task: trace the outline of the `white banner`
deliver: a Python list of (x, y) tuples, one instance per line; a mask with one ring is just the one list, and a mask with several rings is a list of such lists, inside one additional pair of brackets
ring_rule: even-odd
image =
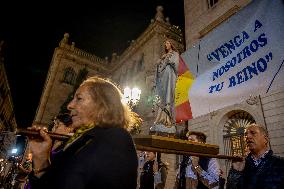
[(256, 95), (268, 93), (284, 86), (284, 67), (283, 63), (284, 59), (284, 4), (282, 0), (254, 0), (254, 1), (223, 23), (203, 38), (193, 47), (181, 55), (196, 78), (195, 82), (189, 92), (189, 96), (193, 118), (240, 102), (246, 99), (251, 95)]

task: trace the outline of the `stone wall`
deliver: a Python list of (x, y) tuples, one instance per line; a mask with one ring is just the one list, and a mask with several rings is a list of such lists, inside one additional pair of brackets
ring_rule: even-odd
[(185, 26), (185, 37), (186, 49), (188, 49), (194, 45), (197, 41), (209, 32), (220, 24), (238, 11), (243, 7), (247, 5), (252, 0), (240, 0), (236, 1), (230, 0), (220, 0), (212, 7), (208, 7), (208, 0), (184, 0)]
[[(103, 68), (102, 63), (100, 59), (96, 59), (91, 55), (84, 57), (83, 55), (87, 54), (82, 52), (78, 50), (71, 50), (67, 44), (62, 47), (57, 47), (54, 52), (54, 53), (44, 87), (38, 108), (35, 119), (35, 122), (39, 122), (43, 124), (49, 124), (54, 117), (59, 113), (61, 105), (64, 103), (68, 96), (73, 90), (74, 84), (70, 84), (63, 82), (64, 73), (67, 68), (72, 68), (75, 74), (74, 82), (80, 70), (86, 68), (88, 72), (88, 76), (101, 75), (106, 75), (108, 74), (107, 70)], [(101, 62), (92, 62), (93, 60), (97, 60)], [(107, 62), (104, 63), (107, 64)]]
[(166, 40), (165, 36), (175, 40), (177, 40), (175, 45), (180, 49), (183, 49), (182, 36), (180, 29), (170, 24), (169, 21), (164, 18), (162, 6), (158, 6), (155, 19), (152, 19), (148, 27), (137, 39), (132, 41), (129, 47), (120, 55), (113, 53), (111, 60), (103, 59), (75, 47), (75, 42), (69, 43), (69, 34), (65, 33), (63, 38), (60, 42), (58, 47), (55, 49), (47, 77), (38, 108), (35, 119), (35, 121), (44, 124), (48, 124), (54, 116), (58, 114), (61, 106), (73, 89), (72, 85), (62, 82), (65, 68), (71, 67), (77, 75), (82, 68), (87, 68), (89, 76), (95, 75), (99, 75), (104, 77), (108, 77), (118, 84), (121, 89), (127, 86), (132, 87), (136, 86), (140, 88), (142, 92), (141, 99), (139, 106), (136, 107), (136, 111), (141, 115), (147, 125), (143, 124), (142, 130), (146, 134), (150, 126), (154, 116), (151, 112), (152, 106), (147, 102), (147, 98), (152, 95), (151, 90), (152, 90), (156, 63), (164, 50), (164, 41)]
[(284, 88), (277, 90), (268, 94), (264, 95), (261, 96), (261, 101), (262, 103), (264, 116), (267, 128), (269, 134), (270, 142), (271, 147), (275, 154), (284, 157)]
[(5, 41), (0, 41), (0, 132), (3, 131), (14, 131), (17, 127), (16, 119), (15, 118), (14, 109), (11, 92), (10, 90), (8, 78), (6, 72), (4, 61), (4, 58), (1, 50), (2, 50), (4, 42)]

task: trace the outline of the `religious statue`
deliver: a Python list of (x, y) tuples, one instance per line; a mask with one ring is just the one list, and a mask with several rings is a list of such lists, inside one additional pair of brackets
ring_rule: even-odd
[(150, 128), (150, 132), (158, 132), (176, 134), (174, 101), (175, 97), (175, 88), (177, 76), (177, 72), (179, 60), (179, 54), (175, 48), (172, 41), (169, 39), (165, 41), (165, 53), (160, 58), (156, 67), (155, 88), (156, 94), (158, 98), (158, 102), (156, 104), (158, 107), (157, 115), (154, 124), (154, 126)]

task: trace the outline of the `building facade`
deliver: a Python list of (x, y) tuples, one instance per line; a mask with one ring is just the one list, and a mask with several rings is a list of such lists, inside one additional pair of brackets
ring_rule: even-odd
[(8, 150), (10, 150), (15, 141), (15, 135), (13, 132), (17, 127), (12, 100), (11, 92), (9, 86), (4, 64), (4, 59), (2, 55), (2, 48), (4, 43), (2, 40), (0, 43), (0, 158), (6, 158), (9, 153)]
[[(34, 121), (49, 125), (53, 117), (61, 111), (62, 107), (69, 95), (73, 92), (77, 85), (76, 82), (80, 81), (83, 77), (97, 75), (112, 78), (122, 89), (127, 86), (132, 87), (139, 87), (142, 92), (140, 102), (135, 108), (144, 120), (141, 130), (141, 134), (148, 134), (156, 113), (152, 111), (152, 104), (148, 99), (153, 95), (152, 88), (154, 84), (155, 66), (157, 61), (163, 52), (163, 43), (166, 37), (174, 38), (181, 52), (184, 52), (183, 43), (183, 37), (179, 28), (170, 24), (168, 20), (164, 18), (162, 7), (157, 7), (157, 13), (145, 31), (135, 40), (130, 45), (121, 55), (113, 54), (110, 60), (100, 58), (75, 47), (75, 43), (70, 43), (69, 34), (65, 34), (64, 37), (54, 52), (46, 81), (36, 115)], [(202, 131), (208, 136), (207, 142), (211, 144), (217, 144), (220, 148), (220, 154), (233, 155), (244, 155), (245, 149), (243, 140), (244, 136), (243, 132), (245, 127), (250, 123), (258, 123), (266, 126), (269, 132), (270, 141), (270, 145), (275, 154), (284, 156), (284, 87), (264, 95), (252, 95), (246, 100), (199, 117), (189, 120), (187, 125), (189, 130)], [(186, 49), (189, 49), (214, 29), (224, 22), (228, 20), (235, 14), (250, 3), (252, 0), (241, 0), (237, 1), (229, 0), (184, 0), (185, 26), (185, 41)], [(172, 188), (175, 180), (178, 156), (172, 155), (162, 154), (162, 159), (170, 164), (169, 171), (167, 179), (166, 188)], [(226, 173), (230, 166), (230, 162), (225, 160), (220, 160), (221, 167)], [(178, 130), (185, 129), (182, 125)]]
[(4, 42), (2, 40), (0, 43), (0, 132), (3, 131), (15, 131), (15, 130), (17, 127), (17, 125), (15, 117), (14, 110), (11, 93), (9, 85), (8, 80), (5, 69), (4, 63), (4, 59), (1, 53), (1, 50)]
[(65, 32), (63, 39), (60, 41), (59, 46), (55, 48), (54, 52), (41, 97), (34, 121), (42, 124), (46, 125), (50, 124), (55, 116), (60, 112), (64, 105), (69, 95), (72, 96), (72, 92), (76, 89), (79, 81), (88, 76), (95, 75), (109, 75), (110, 73), (106, 66), (110, 63), (109, 62), (94, 55), (86, 52), (82, 50), (75, 47), (75, 43), (70, 44), (69, 38), (69, 34)]
[[(244, 128), (250, 123), (256, 123), (261, 124), (266, 127), (269, 133), (270, 142), (270, 146), (276, 155), (284, 157), (284, 126), (283, 122), (284, 118), (284, 84), (283, 87), (279, 88), (264, 95), (253, 94), (246, 100), (225, 108), (220, 109), (209, 113), (209, 114), (198, 117), (189, 121), (188, 126), (189, 130), (201, 131), (207, 134), (208, 138), (208, 143), (220, 145), (220, 154), (233, 155), (242, 155), (245, 153), (244, 138)], [(227, 21), (232, 16), (250, 3), (250, 0), (242, 0), (238, 1), (226, 0), (184, 0), (185, 20), (185, 33), (186, 49), (190, 49), (192, 47), (200, 40), (222, 23)], [(230, 167), (230, 161), (220, 160), (221, 166), (226, 173)]]
[[(167, 38), (171, 38), (180, 53), (184, 51), (183, 36), (180, 28), (171, 24), (168, 19), (163, 16), (163, 7), (158, 6), (156, 10), (156, 14), (146, 29), (137, 39), (132, 41), (129, 47), (120, 55), (113, 53), (110, 60), (100, 58), (93, 54), (88, 53), (75, 47), (75, 43), (70, 41), (69, 34), (65, 34), (58, 47), (55, 48), (48, 73), (34, 121), (47, 126), (52, 124), (52, 119), (62, 110), (62, 106), (66, 105), (73, 92), (83, 78), (96, 75), (110, 78), (119, 85), (122, 90), (127, 86), (140, 88), (141, 92), (141, 98), (139, 104), (135, 107), (135, 111), (139, 113), (143, 120), (143, 124), (141, 128), (141, 134), (149, 134), (149, 129), (153, 124), (155, 114), (152, 110), (152, 104), (149, 100), (153, 95), (154, 78), (156, 65), (160, 57), (164, 52), (164, 43)], [(164, 154), (161, 158), (171, 165), (169, 171), (167, 185), (170, 186), (173, 184), (175, 178), (176, 156)]]
[(155, 16), (146, 30), (135, 40), (133, 40), (129, 47), (120, 55), (113, 53), (110, 60), (100, 58), (75, 47), (75, 42), (70, 43), (69, 34), (64, 34), (64, 38), (59, 42), (59, 47), (55, 48), (46, 80), (34, 121), (47, 125), (51, 123), (53, 118), (61, 111), (62, 107), (69, 95), (73, 92), (76, 87), (76, 81), (80, 80), (80, 74), (84, 73), (84, 77), (96, 75), (112, 78), (119, 86), (122, 89), (127, 86), (136, 86), (140, 88), (142, 92), (141, 97), (141, 102), (136, 108), (146, 122), (142, 128), (142, 133), (147, 133), (150, 126), (146, 120), (153, 119), (152, 108), (151, 104), (146, 103), (148, 97), (151, 93), (154, 81), (155, 67), (156, 63), (164, 51), (164, 42), (168, 36), (176, 41), (175, 46), (182, 52), (184, 48), (183, 41), (183, 37), (180, 29), (176, 26), (170, 24), (168, 19), (164, 18), (163, 9), (160, 5)]

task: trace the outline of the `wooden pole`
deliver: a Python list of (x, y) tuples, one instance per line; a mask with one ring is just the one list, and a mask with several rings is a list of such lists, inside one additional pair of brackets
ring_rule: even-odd
[[(30, 137), (39, 138), (40, 138), (40, 136), (39, 131), (35, 131), (26, 129), (19, 129), (19, 127), (16, 131), (16, 135), (22, 135)], [(71, 137), (68, 135), (60, 134), (56, 133), (48, 132), (47, 133), (51, 138), (51, 139), (55, 140), (66, 141)]]
[(235, 161), (242, 161), (242, 157), (233, 156), (223, 155), (217, 155), (201, 153), (191, 152), (185, 151), (181, 151), (168, 149), (164, 149), (153, 147), (144, 146), (140, 145), (136, 145), (136, 149), (142, 151), (147, 151), (158, 152), (170, 154), (185, 155), (193, 156), (204, 157), (214, 158), (221, 159), (229, 159)]
[[(229, 159), (235, 161), (242, 161), (242, 157), (233, 156), (223, 155), (218, 155), (202, 153), (199, 153), (187, 151), (177, 150), (161, 148), (145, 146), (137, 144), (136, 145), (136, 149), (142, 151), (148, 151), (159, 152), (169, 154), (186, 155), (202, 157), (216, 158), (219, 159)], [(37, 138), (35, 137), (40, 137), (40, 135), (38, 131), (36, 131), (25, 129), (17, 129), (16, 133), (17, 135), (21, 135)], [(57, 134), (58, 133), (47, 132), (50, 137), (54, 140), (67, 141), (70, 137), (69, 135)]]

